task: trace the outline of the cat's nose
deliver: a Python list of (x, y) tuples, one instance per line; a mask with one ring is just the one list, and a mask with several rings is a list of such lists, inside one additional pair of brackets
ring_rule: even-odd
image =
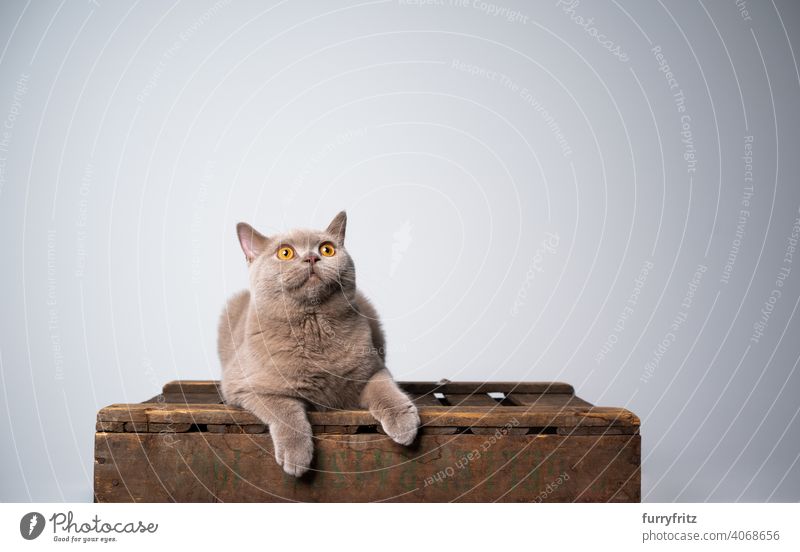
[(320, 260), (320, 257), (317, 255), (312, 253), (312, 254), (307, 255), (303, 260), (303, 262), (305, 262), (309, 263), (313, 266), (316, 262)]

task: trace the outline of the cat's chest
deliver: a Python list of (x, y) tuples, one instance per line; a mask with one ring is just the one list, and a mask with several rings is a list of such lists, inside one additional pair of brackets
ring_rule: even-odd
[(368, 329), (363, 327), (360, 320), (350, 320), (342, 321), (319, 314), (311, 314), (304, 315), (298, 322), (294, 332), (295, 351), (298, 356), (314, 362), (327, 362), (333, 370), (339, 364), (343, 364), (345, 368), (349, 365), (369, 356), (368, 343), (370, 339)]
[(273, 332), (259, 335), (258, 347), (264, 352), (260, 356), (259, 367), (266, 367), (269, 373), (268, 384), (277, 394), (289, 394), (304, 399), (318, 408), (327, 407), (352, 407), (356, 405), (364, 384), (380, 366), (380, 358), (372, 345), (371, 331), (367, 320), (362, 317), (343, 321), (334, 320), (319, 314), (309, 314), (273, 327)]

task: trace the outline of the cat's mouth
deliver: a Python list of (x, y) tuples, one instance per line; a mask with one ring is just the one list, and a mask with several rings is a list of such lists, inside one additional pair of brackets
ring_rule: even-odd
[(319, 274), (312, 268), (308, 271), (308, 274), (304, 283), (304, 285), (310, 283), (314, 282), (315, 283), (321, 281), (321, 278)]

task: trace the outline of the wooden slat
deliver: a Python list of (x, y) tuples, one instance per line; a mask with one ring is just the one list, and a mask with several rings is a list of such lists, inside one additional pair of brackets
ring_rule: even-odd
[(96, 432), (124, 432), (124, 422), (108, 421), (97, 421), (96, 424)]
[(268, 433), (268, 428), (263, 424), (248, 424), (244, 425), (226, 425), (226, 433), (239, 434), (253, 434)]
[[(524, 393), (560, 393), (573, 394), (574, 390), (571, 385), (561, 382), (451, 382), (441, 383), (412, 381), (410, 382), (398, 382), (401, 388), (412, 394), (425, 394), (434, 392), (449, 393), (472, 393), (479, 392), (483, 393), (494, 392), (509, 393), (513, 392)], [(175, 380), (164, 385), (162, 393), (180, 393), (189, 394), (194, 393), (219, 394), (219, 381), (213, 380)]]
[(633, 435), (639, 433), (639, 426), (584, 426), (571, 428), (563, 427), (557, 428), (557, 434), (562, 435)]
[(424, 382), (398, 382), (401, 388), (408, 392), (415, 393), (426, 393), (431, 392), (464, 394), (497, 392), (507, 394), (512, 392), (527, 393), (560, 393), (573, 394), (574, 390), (571, 385), (561, 382), (448, 382), (444, 383)]
[(549, 407), (572, 406), (591, 407), (592, 404), (571, 394), (538, 394), (516, 393), (511, 393), (506, 396), (507, 401), (519, 406), (545, 406)]
[(148, 422), (133, 421), (135, 422), (124, 422), (124, 432), (130, 433), (149, 432)]
[(163, 393), (183, 393), (187, 394), (194, 393), (219, 394), (219, 388), (220, 382), (217, 380), (176, 380), (166, 383), (163, 387)]
[[(460, 406), (447, 408), (439, 407), (419, 407), (421, 422), (429, 426), (477, 427), (503, 427), (511, 420), (516, 420), (519, 427), (637, 426), (640, 419), (625, 409), (605, 407), (517, 407), (497, 406), (490, 409), (484, 407)], [(112, 405), (101, 410), (98, 414), (97, 422), (163, 423), (220, 424), (248, 425), (262, 423), (253, 414), (240, 408), (224, 405), (139, 404), (135, 405)], [(372, 426), (378, 424), (367, 410), (313, 412), (308, 413), (311, 424), (316, 426), (339, 425)]]
[(359, 427), (357, 426), (330, 425), (329, 425), (324, 426), (317, 426), (319, 432), (329, 434), (354, 434), (358, 431)]
[(117, 404), (111, 405), (102, 409), (98, 412), (97, 420), (105, 422), (118, 422), (141, 421), (147, 421), (147, 410), (154, 408), (152, 404), (143, 403), (141, 404)]
[(216, 393), (194, 393), (170, 392), (168, 393), (162, 393), (144, 402), (147, 403), (172, 403), (195, 404), (222, 404), (222, 399), (220, 395)]
[(498, 402), (487, 394), (485, 393), (459, 394), (455, 393), (445, 393), (445, 400), (452, 406), (479, 406), (494, 407), (498, 406)]
[(167, 424), (157, 423), (147, 423), (147, 431), (153, 433), (184, 433), (190, 431), (194, 424), (186, 423), (182, 423), (178, 424), (172, 423)]
[(441, 402), (435, 397), (433, 393), (428, 393), (426, 394), (410, 394), (412, 400), (418, 407), (425, 406), (435, 407), (438, 406), (442, 406)]
[[(460, 394), (452, 393), (446, 393), (445, 398), (448, 403), (453, 406), (480, 406), (492, 409), (500, 406), (500, 402), (485, 393)], [(472, 425), (469, 429), (471, 433), (478, 435), (494, 435), (502, 428), (494, 427), (483, 427)], [(528, 427), (505, 427), (501, 429), (507, 434), (522, 435), (527, 434), (530, 428)]]

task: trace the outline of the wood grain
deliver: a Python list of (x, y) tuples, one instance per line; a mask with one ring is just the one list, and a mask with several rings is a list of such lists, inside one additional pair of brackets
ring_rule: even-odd
[(640, 436), (616, 436), (504, 435), (492, 443), (483, 435), (423, 435), (413, 448), (401, 447), (379, 434), (330, 435), (316, 441), (314, 471), (299, 480), (284, 474), (274, 460), (268, 434), (188, 433), (174, 435), (109, 433), (97, 433), (95, 455), (95, 493), (97, 502), (272, 502), (276, 501), (347, 502), (390, 501), (404, 502), (575, 501), (581, 502), (634, 501), (640, 500)]
[[(491, 392), (510, 393), (514, 392), (534, 394), (541, 393), (548, 393), (573, 394), (574, 390), (571, 385), (561, 382), (448, 382), (444, 383), (409, 381), (397, 383), (406, 391), (415, 394), (423, 394), (436, 392), (445, 393), (472, 393), (479, 392), (486, 393)], [(187, 395), (194, 393), (219, 394), (219, 381), (213, 380), (176, 380), (166, 383), (163, 387), (163, 394), (168, 395), (179, 393)]]
[[(104, 502), (217, 501), (435, 501), (640, 501), (640, 442), (638, 417), (624, 408), (597, 407), (575, 396), (570, 384), (543, 382), (400, 382), (418, 407), (422, 426), (412, 447), (401, 447), (385, 436), (376, 420), (365, 410), (308, 412), (315, 439), (314, 472), (298, 480), (285, 474), (274, 461), (268, 427), (248, 411), (221, 403), (218, 381), (182, 380), (167, 383), (162, 393), (142, 404), (113, 404), (97, 412), (95, 446), (95, 500)], [(487, 393), (498, 393), (499, 401)]]
[[(498, 406), (492, 407), (459, 406), (455, 407), (419, 407), (420, 420), (425, 426), (482, 427), (502, 427), (512, 420), (520, 427), (629, 426), (633, 432), (639, 425), (639, 419), (631, 412), (622, 408), (573, 406), (565, 407), (512, 407)], [(226, 405), (146, 404), (135, 405), (112, 405), (102, 409), (98, 414), (97, 422), (121, 422), (139, 424), (137, 431), (147, 431), (146, 423), (169, 424), (182, 424), (186, 423), (198, 425), (217, 424), (246, 425), (261, 424), (260, 420), (251, 413), (240, 408)], [(370, 427), (378, 424), (366, 409), (344, 411), (308, 412), (309, 420), (313, 426), (341, 426), (348, 425)]]

